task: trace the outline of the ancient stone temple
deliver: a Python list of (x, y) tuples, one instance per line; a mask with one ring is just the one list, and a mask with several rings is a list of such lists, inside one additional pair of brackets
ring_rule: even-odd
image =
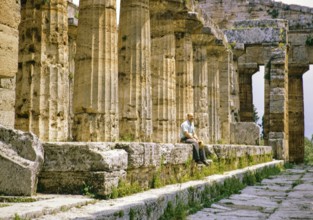
[[(106, 196), (123, 181), (146, 188), (151, 187), (151, 174), (161, 166), (181, 168), (192, 156), (191, 146), (178, 143), (180, 125), (186, 118), (186, 113), (194, 113), (196, 132), (205, 144), (208, 154), (213, 152), (220, 161), (238, 161), (243, 155), (256, 158), (260, 162), (273, 158), (294, 162), (304, 162), (304, 126), (303, 75), (313, 63), (313, 9), (294, 5), (288, 5), (270, 0), (224, 0), (181, 1), (159, 0), (122, 0), (118, 25), (116, 0), (80, 1), (79, 9), (71, 0), (0, 0), (0, 125), (32, 133), (29, 144), (33, 157), (27, 157), (34, 168), (29, 176), (33, 185), (28, 192), (33, 192), (36, 176), (42, 163), (42, 141), (46, 152), (43, 168), (39, 175), (40, 190), (52, 192), (66, 192), (66, 186), (71, 184), (70, 192), (77, 193), (83, 184), (88, 183), (98, 190), (99, 195)], [(265, 65), (264, 130), (264, 146), (260, 146), (260, 128), (253, 120), (253, 104), (252, 77), (261, 65)], [(0, 145), (9, 148), (8, 152), (24, 157), (18, 148), (11, 148), (11, 138), (0, 138)], [(12, 134), (21, 144), (25, 135), (19, 131), (6, 132), (3, 126), (3, 133), (8, 137)], [(226, 154), (219, 152), (229, 148)], [(21, 165), (20, 160), (13, 164)], [(166, 171), (162, 178), (167, 179)]]

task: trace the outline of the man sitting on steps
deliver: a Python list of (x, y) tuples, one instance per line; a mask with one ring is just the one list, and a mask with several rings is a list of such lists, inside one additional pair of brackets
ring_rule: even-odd
[(181, 124), (180, 137), (181, 142), (185, 143), (189, 143), (193, 145), (193, 158), (197, 164), (203, 164), (208, 165), (207, 161), (206, 163), (206, 158), (204, 149), (205, 148), (201, 147), (202, 143), (198, 138), (195, 132), (195, 129), (193, 121), (194, 121), (194, 117), (192, 113), (188, 113), (187, 116), (187, 120), (185, 121)]

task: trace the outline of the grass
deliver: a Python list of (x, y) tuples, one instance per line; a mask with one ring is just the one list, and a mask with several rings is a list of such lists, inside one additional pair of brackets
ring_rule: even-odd
[(212, 185), (208, 185), (200, 192), (192, 187), (188, 188), (188, 197), (187, 202), (185, 197), (180, 198), (176, 195), (176, 202), (174, 203), (170, 201), (168, 202), (167, 207), (163, 215), (159, 220), (169, 220), (186, 219), (187, 215), (192, 214), (204, 208), (212, 207), (211, 205), (224, 198), (226, 198), (233, 194), (239, 193), (241, 189), (242, 189), (248, 185), (255, 184), (263, 179), (268, 177), (272, 175), (276, 175), (281, 172), (281, 167), (266, 167), (260, 171), (254, 172), (247, 172), (242, 180), (234, 177), (227, 179), (222, 183), (213, 183)]

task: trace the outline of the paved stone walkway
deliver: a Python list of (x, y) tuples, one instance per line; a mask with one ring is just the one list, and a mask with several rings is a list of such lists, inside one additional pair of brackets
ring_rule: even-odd
[(227, 199), (222, 200), (208, 208), (202, 210), (193, 215), (188, 216), (187, 220), (205, 220), (209, 219), (226, 220), (233, 220), (237, 219), (244, 220), (268, 219), (272, 220), (289, 219), (299, 219), (304, 220), (309, 219), (313, 219), (313, 167), (299, 165), (287, 170), (280, 175), (265, 179), (259, 185), (246, 187), (240, 194), (236, 194)]

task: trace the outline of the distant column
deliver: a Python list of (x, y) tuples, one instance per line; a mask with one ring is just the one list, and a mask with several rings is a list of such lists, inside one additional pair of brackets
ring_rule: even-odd
[(19, 47), (19, 68), (16, 83), (16, 117), (15, 128), (35, 133), (43, 141), (64, 141), (68, 140), (69, 95), (68, 94), (69, 86), (68, 63), (68, 30), (67, 1), (61, 1), (55, 0), (45, 1), (37, 0), (35, 1), (26, 1), (26, 3), (22, 3), (22, 21), (19, 27), (20, 40)]
[(119, 106), (120, 134), (121, 138), (130, 138), (139, 141), (148, 141), (151, 139), (152, 131), (152, 118), (151, 73), (150, 69), (151, 51), (150, 17), (149, 8), (149, 0), (140, 0), (136, 1), (130, 0), (121, 0), (121, 6), (119, 32)]
[(273, 147), (274, 155), (275, 159), (282, 159), (287, 161), (289, 160), (288, 133), (289, 135), (288, 108), (288, 60), (286, 49), (282, 48), (272, 48), (270, 59), (266, 62), (265, 71), (265, 112), (264, 119), (266, 123), (265, 124), (264, 128), (266, 143)]
[(74, 99), (73, 103), (74, 109), (74, 117), (73, 134), (74, 140), (81, 141), (112, 141), (117, 140), (119, 135), (118, 120), (118, 84), (117, 37), (116, 4), (116, 0), (108, 0), (104, 1), (81, 1), (79, 19), (77, 38), (77, 50), (75, 67), (74, 94)]
[(240, 106), (240, 121), (243, 122), (253, 122), (253, 97), (252, 78), (253, 74), (257, 72), (258, 68), (257, 64), (253, 63), (246, 63), (244, 64), (240, 64), (239, 67), (239, 86)]
[(289, 119), (289, 161), (297, 163), (303, 163), (304, 157), (304, 108), (303, 83), (303, 74), (310, 69), (308, 65), (302, 66), (295, 65), (297, 66), (290, 65), (289, 70), (288, 77), (289, 75), (288, 84), (289, 97), (288, 95), (289, 103), (288, 102)]

